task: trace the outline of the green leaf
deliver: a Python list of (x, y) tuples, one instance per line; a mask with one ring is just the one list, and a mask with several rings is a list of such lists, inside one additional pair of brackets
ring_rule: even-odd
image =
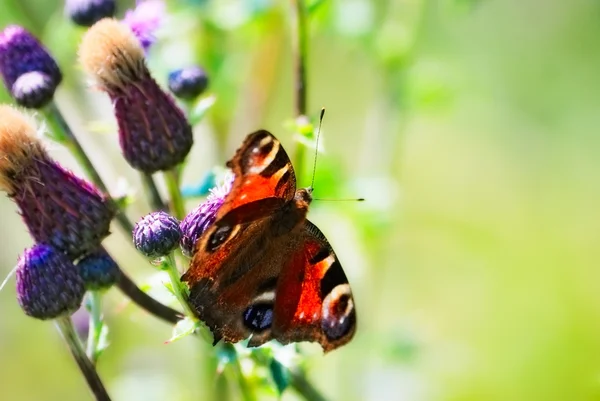
[(208, 97), (202, 98), (190, 111), (188, 118), (190, 125), (194, 126), (199, 123), (214, 104), (217, 98), (213, 95)]
[(104, 321), (101, 321), (98, 329), (100, 332), (98, 336), (98, 340), (95, 355), (96, 359), (107, 349), (110, 344), (108, 337), (109, 333), (109, 329), (108, 325), (106, 325)]
[(275, 359), (273, 358), (270, 363), (269, 368), (271, 375), (279, 393), (280, 396), (289, 385), (290, 381), (289, 373), (285, 367)]
[(198, 322), (194, 321), (187, 317), (177, 322), (173, 329), (171, 338), (164, 343), (168, 344), (181, 339), (182, 338), (194, 333), (198, 329), (199, 325)]

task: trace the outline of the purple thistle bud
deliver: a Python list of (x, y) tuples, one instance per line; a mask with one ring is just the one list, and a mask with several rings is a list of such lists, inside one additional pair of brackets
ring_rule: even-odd
[(43, 107), (51, 101), (53, 97), (56, 88), (51, 78), (47, 75), (38, 71), (34, 71), (25, 73), (18, 78), (17, 79), (12, 87), (12, 95), (18, 105), (28, 108), (37, 109)]
[(52, 319), (73, 314), (80, 307), (85, 291), (84, 283), (79, 275), (78, 270), (66, 255), (46, 244), (36, 244), (31, 248), (27, 249), (19, 259), (16, 271), (16, 289), (18, 302), (25, 314), (38, 319)]
[[(62, 79), (62, 75), (58, 66), (55, 61), (42, 44), (30, 33), (20, 26), (12, 25), (5, 28), (0, 34), (0, 74), (7, 88), (18, 103), (23, 106), (38, 108), (44, 106), (52, 97)], [(23, 81), (17, 82), (25, 73), (37, 72), (41, 75), (27, 78)], [(32, 92), (37, 93), (32, 96)]]
[(208, 87), (208, 78), (205, 71), (201, 67), (195, 66), (191, 66), (171, 72), (168, 77), (168, 85), (171, 92), (176, 96), (182, 99), (193, 99), (200, 95)]
[(165, 12), (165, 2), (158, 0), (151, 0), (147, 1), (139, 2), (138, 3), (135, 9), (127, 11), (122, 22), (130, 27), (130, 28), (139, 41), (144, 50), (147, 51), (152, 45), (156, 41), (155, 32), (163, 23)]
[(65, 13), (74, 23), (81, 26), (88, 27), (103, 18), (108, 17), (113, 17), (116, 10), (115, 0), (67, 0), (65, 6)]
[(217, 212), (223, 203), (226, 196), (230, 191), (233, 183), (234, 176), (231, 174), (226, 177), (222, 186), (211, 189), (209, 195), (206, 200), (190, 212), (182, 221), (180, 225), (182, 233), (182, 237), (180, 241), (180, 246), (184, 255), (188, 257), (193, 257), (195, 246), (202, 233), (215, 221)]
[(17, 110), (8, 106), (0, 106), (0, 190), (7, 192), (8, 196), (18, 204), (20, 213), (31, 235), (37, 242), (46, 243), (74, 259), (96, 249), (109, 233), (109, 226), (115, 212), (105, 197), (94, 186), (65, 169), (50, 158), (37, 136), (33, 125)]
[(177, 219), (162, 211), (151, 213), (142, 218), (135, 226), (133, 232), (133, 239), (136, 249), (146, 256), (152, 258), (156, 258), (167, 255), (173, 251), (177, 246), (181, 238), (181, 230)]
[(104, 290), (108, 289), (117, 282), (120, 276), (120, 271), (118, 266), (112, 257), (103, 249), (100, 249), (88, 255), (79, 261), (77, 264), (81, 276), (85, 284), (86, 289), (91, 290)]
[(112, 19), (104, 19), (92, 26), (85, 35), (79, 50), (80, 60), (86, 70), (93, 75), (102, 89), (106, 91), (112, 100), (119, 129), (119, 142), (125, 158), (132, 167), (148, 174), (163, 170), (169, 170), (182, 162), (190, 151), (193, 143), (192, 130), (183, 113), (177, 106), (172, 98), (162, 90), (151, 76), (145, 64), (144, 54), (139, 42), (127, 26)]

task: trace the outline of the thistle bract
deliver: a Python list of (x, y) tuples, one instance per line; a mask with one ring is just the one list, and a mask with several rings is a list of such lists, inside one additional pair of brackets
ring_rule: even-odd
[(116, 10), (115, 0), (67, 0), (65, 6), (65, 12), (70, 19), (77, 25), (88, 27), (103, 18), (108, 17), (113, 17)]
[(112, 257), (103, 249), (99, 249), (80, 260), (77, 264), (78, 269), (87, 289), (90, 290), (104, 290), (108, 289), (118, 281), (120, 274), (118, 266)]
[(192, 66), (173, 71), (169, 74), (168, 81), (168, 85), (171, 92), (176, 96), (182, 99), (193, 99), (205, 91), (208, 85), (208, 78), (205, 71), (201, 68), (197, 66)]
[(177, 247), (181, 237), (181, 230), (177, 219), (164, 212), (161, 211), (148, 214), (139, 221), (134, 228), (133, 235), (133, 240), (136, 248), (144, 255), (151, 258), (155, 258), (168, 255)]
[(27, 249), (19, 259), (16, 271), (16, 289), (18, 302), (25, 314), (38, 319), (53, 319), (58, 317), (71, 315), (80, 307), (85, 291), (84, 283), (75, 265), (70, 261), (68, 257), (51, 246), (44, 244), (36, 244), (31, 248)]

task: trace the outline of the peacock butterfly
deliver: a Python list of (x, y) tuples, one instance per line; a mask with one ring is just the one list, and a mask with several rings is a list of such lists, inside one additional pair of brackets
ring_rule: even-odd
[(326, 353), (350, 341), (356, 329), (356, 314), (350, 286), (343, 270), (331, 246), (319, 229), (305, 218), (312, 199), (312, 188), (296, 189), (296, 177), (290, 160), (279, 141), (269, 131), (261, 130), (249, 135), (227, 165), (235, 175), (232, 188), (217, 212), (215, 222), (206, 229), (196, 244), (190, 267), (181, 278), (189, 287), (189, 301), (200, 319), (206, 323), (213, 333), (215, 344), (222, 339), (227, 342), (236, 342), (250, 337), (248, 346), (258, 346), (272, 339), (284, 344), (303, 341), (319, 342)]

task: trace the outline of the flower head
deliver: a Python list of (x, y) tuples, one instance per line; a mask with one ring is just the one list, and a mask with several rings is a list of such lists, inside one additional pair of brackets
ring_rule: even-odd
[[(8, 90), (18, 103), (24, 107), (37, 108), (43, 107), (53, 96), (56, 89), (62, 79), (62, 75), (56, 62), (44, 47), (31, 33), (19, 26), (12, 25), (5, 28), (0, 34), (0, 74)], [(35, 72), (35, 75), (28, 74)]]
[(0, 105), (0, 190), (7, 192), (8, 196), (19, 205), (21, 215), (33, 238), (38, 242), (50, 244), (57, 250), (66, 253), (74, 259), (94, 250), (109, 233), (109, 226), (115, 211), (104, 196), (94, 186), (65, 169), (50, 158), (37, 135), (34, 127), (23, 114), (11, 107)]
[(27, 315), (39, 319), (52, 319), (73, 314), (80, 306), (85, 292), (83, 280), (79, 275), (77, 269), (65, 254), (46, 244), (36, 244), (31, 248), (27, 249), (19, 259), (16, 271), (16, 278), (17, 300), (22, 309)]
[(136, 248), (147, 257), (154, 258), (165, 256), (172, 252), (177, 246), (181, 237), (181, 232), (178, 219), (162, 211), (146, 214), (135, 226), (133, 232), (133, 240)]
[(115, 0), (67, 0), (65, 6), (65, 14), (76, 24), (82, 26), (88, 27), (103, 18), (108, 17), (113, 17), (116, 10)]
[(127, 11), (123, 20), (126, 25), (128, 25), (139, 41), (144, 50), (147, 51), (156, 40), (155, 31), (162, 25), (165, 13), (165, 2), (158, 0), (149, 0), (147, 1), (139, 2), (135, 9)]
[(93, 252), (82, 259), (77, 264), (78, 269), (87, 289), (90, 290), (103, 290), (108, 289), (118, 281), (120, 274), (120, 270), (114, 259), (102, 248)]
[(125, 158), (132, 167), (149, 174), (162, 170), (169, 170), (183, 161), (191, 149), (193, 142), (192, 130), (183, 113), (176, 105), (172, 98), (157, 85), (146, 66), (143, 50), (135, 36), (127, 26), (112, 19), (103, 19), (90, 28), (84, 37), (79, 50), (79, 56), (85, 70), (95, 78), (98, 84), (112, 99), (119, 130), (119, 140)]
[(180, 242), (180, 246), (184, 255), (189, 257), (193, 256), (196, 243), (202, 234), (210, 225), (214, 223), (218, 209), (222, 206), (225, 196), (230, 192), (234, 176), (230, 173), (225, 179), (223, 185), (210, 190), (210, 193), (206, 200), (190, 212), (182, 221), (180, 225), (182, 236)]
[(168, 79), (168, 85), (171, 92), (176, 96), (182, 99), (193, 99), (200, 95), (208, 87), (208, 78), (205, 71), (200, 66), (192, 66), (176, 70), (170, 73)]

